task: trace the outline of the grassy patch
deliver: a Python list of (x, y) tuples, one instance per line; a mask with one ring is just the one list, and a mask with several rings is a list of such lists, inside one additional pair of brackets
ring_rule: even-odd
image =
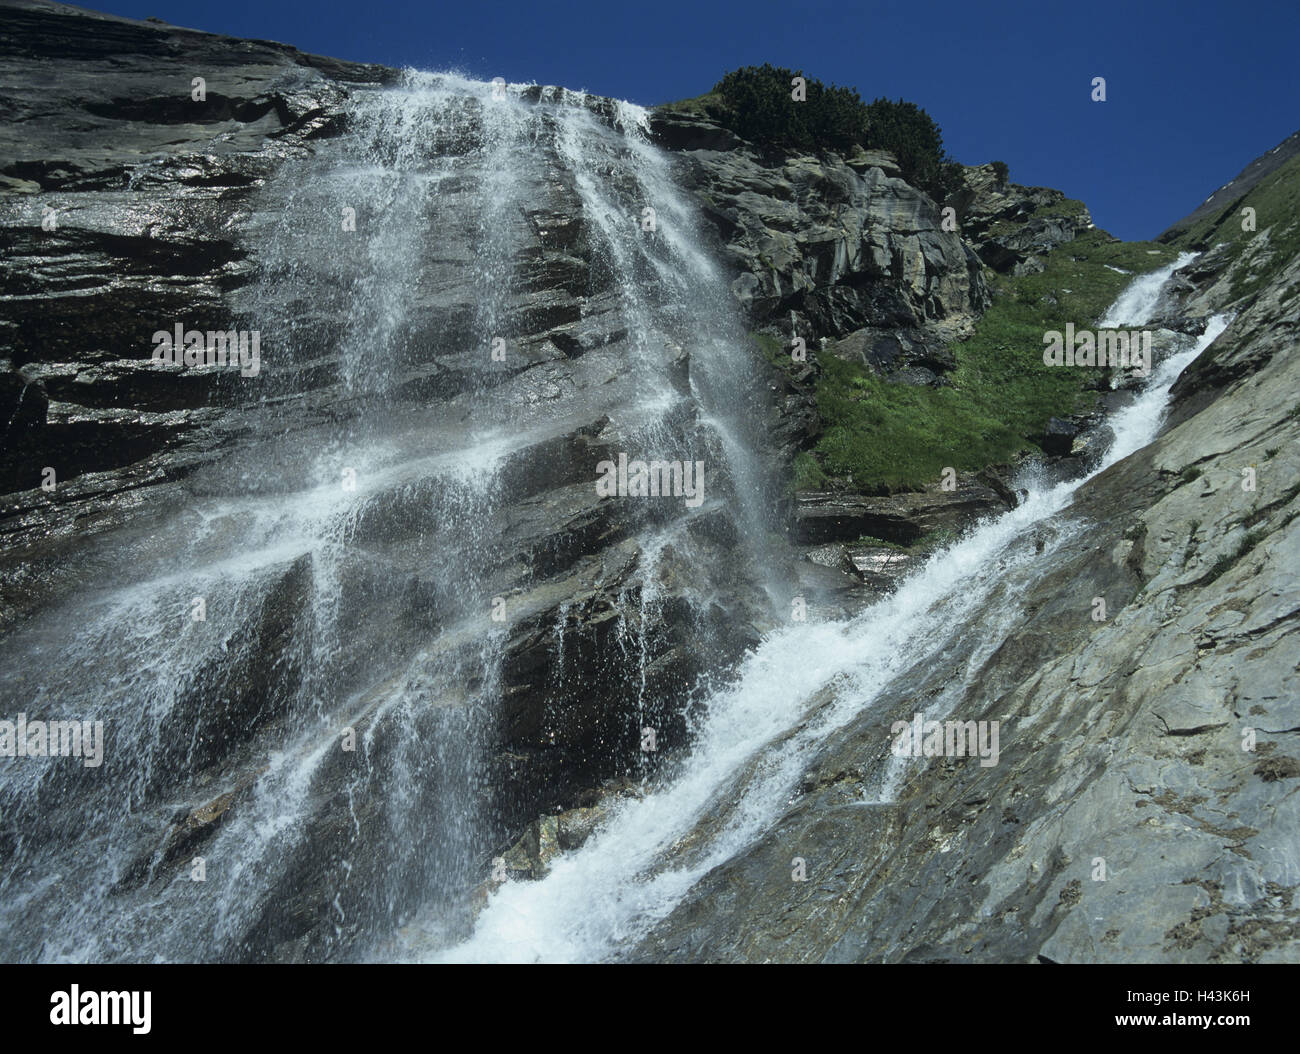
[(885, 382), (864, 367), (825, 354), (820, 360), (824, 372), (817, 389), (818, 408), (826, 428), (815, 446), (815, 457), (824, 472), (866, 492), (883, 493), (919, 488), (938, 477), (947, 466), (966, 471), (1009, 461), (1033, 445), (1049, 418), (1091, 408), (1097, 397), (1084, 386), (1097, 378), (1097, 369), (1045, 366), (1042, 361), (1044, 332), (1072, 322), (1078, 327), (1091, 327), (1132, 278), (1105, 266), (1120, 267), (1139, 275), (1173, 261), (1177, 250), (1151, 243), (1122, 243), (1095, 229), (1049, 253), (1043, 273), (993, 279), (994, 302), (978, 324), (972, 337), (956, 347), (957, 367), (949, 377), (952, 387), (927, 387)]
[[(1268, 242), (1249, 263), (1235, 274), (1230, 292), (1233, 300), (1248, 298), (1262, 290), (1300, 251), (1300, 156), (1286, 163), (1223, 212), (1203, 220), (1176, 239), (1179, 246), (1207, 248), (1225, 242), (1234, 261), (1255, 244), (1252, 240), (1267, 231)], [(1242, 231), (1242, 210), (1249, 206), (1255, 210), (1256, 231)]]
[(1232, 553), (1221, 555), (1212, 566), (1206, 577), (1202, 580), (1202, 584), (1208, 584), (1214, 581), (1255, 548), (1262, 539), (1267, 536), (1267, 532), (1262, 530), (1252, 530), (1245, 535)]
[(781, 339), (771, 334), (756, 332), (752, 332), (750, 336), (766, 360), (773, 365), (784, 368), (793, 364), (790, 354), (790, 349), (783, 343)]
[(714, 119), (725, 114), (728, 108), (721, 93), (712, 91), (693, 98), (674, 101), (662, 104), (657, 108), (663, 111), (686, 113)]
[(1062, 216), (1080, 216), (1087, 210), (1085, 205), (1081, 200), (1065, 198), (1061, 201), (1050, 205), (1040, 206), (1035, 209), (1031, 218), (1061, 215)]
[(814, 491), (822, 489), (826, 486), (828, 479), (824, 471), (810, 452), (804, 451), (797, 454), (793, 461), (793, 487), (795, 491)]

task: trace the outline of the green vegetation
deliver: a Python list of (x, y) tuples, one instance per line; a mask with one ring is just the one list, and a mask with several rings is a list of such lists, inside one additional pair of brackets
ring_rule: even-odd
[(712, 91), (699, 96), (661, 104), (658, 108), (663, 111), (695, 115), (715, 120), (720, 116), (725, 107), (725, 103), (721, 95), (716, 92)]
[(825, 85), (813, 78), (806, 78), (806, 100), (796, 102), (792, 97), (792, 79), (801, 74), (766, 64), (761, 67), (747, 67), (727, 73), (713, 90), (724, 102), (729, 125), (738, 135), (755, 143), (805, 150), (828, 148), (845, 151), (865, 142), (867, 134), (867, 109), (855, 89)]
[(827, 484), (827, 476), (811, 453), (804, 451), (797, 454), (793, 460), (793, 490), (798, 491), (814, 491), (822, 489)]
[(1259, 542), (1267, 536), (1267, 532), (1260, 530), (1252, 530), (1245, 535), (1232, 553), (1221, 555), (1211, 567), (1208, 573), (1202, 580), (1202, 584), (1208, 584), (1220, 577), (1239, 560), (1253, 550)]
[[(1227, 243), (1234, 261), (1250, 251), (1245, 264), (1235, 275), (1230, 293), (1234, 299), (1251, 297), (1267, 286), (1300, 251), (1300, 157), (1295, 157), (1271, 174), (1221, 213), (1203, 220), (1190, 228), (1176, 239), (1175, 244), (1184, 248), (1211, 248), (1220, 243)], [(1247, 207), (1254, 208), (1257, 231), (1242, 230), (1242, 210)]]
[(864, 145), (870, 148), (887, 150), (895, 155), (905, 179), (941, 202), (961, 187), (964, 181), (962, 166), (948, 158), (943, 150), (941, 130), (924, 109), (900, 99), (895, 102), (879, 97), (867, 107), (867, 139)]
[[(1108, 268), (1112, 266), (1140, 274), (1171, 262), (1177, 251), (1151, 243), (1122, 243), (1095, 229), (1049, 253), (1043, 273), (993, 279), (994, 302), (977, 325), (974, 335), (956, 347), (957, 367), (950, 376), (952, 387), (925, 387), (885, 381), (866, 368), (828, 355), (818, 357), (823, 373), (817, 389), (818, 408), (825, 428), (813, 451), (821, 471), (866, 492), (884, 493), (919, 488), (938, 478), (946, 465), (965, 472), (1012, 460), (1020, 452), (1032, 450), (1048, 419), (1091, 408), (1097, 396), (1084, 387), (1097, 379), (1097, 369), (1048, 367), (1042, 361), (1044, 331), (1098, 319), (1131, 278)], [(772, 362), (782, 361), (780, 342), (774, 340), (776, 354), (768, 354)], [(806, 479), (812, 474), (806, 466), (800, 473)]]
[(908, 101), (879, 98), (867, 105), (853, 88), (826, 85), (814, 78), (805, 78), (806, 100), (794, 101), (791, 82), (800, 72), (766, 64), (738, 69), (726, 74), (709, 94), (667, 105), (666, 109), (707, 116), (761, 147), (812, 151), (830, 148), (847, 154), (857, 147), (890, 151), (897, 159), (904, 179), (941, 201), (963, 184), (962, 167), (944, 154), (941, 130), (925, 110)]
[[(1049, 418), (1087, 411), (1096, 404), (1099, 369), (1044, 366), (1042, 337), (1047, 330), (1095, 322), (1135, 274), (1145, 273), (1172, 262), (1180, 248), (1229, 241), (1237, 254), (1256, 247), (1237, 280), (1244, 296), (1261, 286), (1300, 249), (1300, 158), (1294, 159), (1228, 210), (1185, 233), (1175, 245), (1120, 242), (1094, 228), (1048, 254), (1041, 274), (991, 276), (993, 301), (970, 338), (954, 348), (958, 366), (934, 387), (888, 382), (863, 366), (828, 355), (820, 355), (816, 397), (823, 430), (813, 449), (795, 457), (793, 485), (801, 491), (845, 484), (859, 491), (879, 493), (921, 488), (938, 478), (945, 466), (971, 472), (1034, 450)], [(940, 128), (922, 108), (900, 99), (864, 102), (855, 90), (806, 78), (806, 102), (791, 99), (791, 82), (798, 72), (765, 64), (728, 72), (708, 94), (668, 105), (666, 109), (705, 115), (761, 147), (809, 150), (884, 149), (895, 155), (906, 179), (941, 201), (961, 184), (960, 168), (944, 152)], [(776, 336), (756, 335), (764, 356), (779, 368), (791, 368), (788, 350)], [(1084, 203), (1068, 199), (1036, 210), (1035, 217), (1084, 213)], [(1259, 233), (1241, 232), (1241, 207), (1255, 207)], [(1010, 178), (1006, 162), (991, 162), (996, 179), (1005, 184)], [(989, 235), (1013, 234), (1020, 224), (1004, 220)]]
[(766, 333), (755, 332), (750, 335), (766, 359), (772, 364), (784, 367), (790, 363), (789, 350), (777, 336)]

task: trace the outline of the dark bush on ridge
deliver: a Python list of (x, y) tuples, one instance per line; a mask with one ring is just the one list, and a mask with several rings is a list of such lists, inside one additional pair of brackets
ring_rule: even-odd
[(888, 151), (896, 156), (905, 179), (941, 200), (962, 184), (961, 166), (944, 156), (940, 128), (924, 110), (910, 102), (880, 98), (867, 105), (853, 88), (828, 86), (813, 78), (806, 78), (806, 101), (793, 101), (791, 80), (802, 73), (766, 64), (741, 68), (726, 74), (712, 91), (722, 104), (715, 116), (740, 136), (763, 147), (809, 150), (832, 149), (848, 154), (857, 146)]
[(887, 150), (894, 154), (906, 179), (941, 201), (962, 185), (962, 167), (944, 154), (941, 130), (925, 110), (910, 102), (877, 98), (867, 108), (868, 132), (867, 147)]
[(713, 90), (722, 96), (731, 117), (730, 126), (737, 134), (757, 144), (803, 149), (831, 148), (846, 151), (864, 140), (866, 133), (866, 107), (854, 89), (824, 86), (819, 80), (807, 79), (807, 101), (795, 102), (791, 96), (791, 81), (798, 73), (766, 64), (760, 67), (746, 67), (726, 74)]

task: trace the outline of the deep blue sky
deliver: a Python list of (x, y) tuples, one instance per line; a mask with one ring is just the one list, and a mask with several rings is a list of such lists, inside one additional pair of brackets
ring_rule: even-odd
[[(1295, 0), (910, 0), (903, 2), (792, 0), (667, 0), (594, 2), (478, 0), (97, 0), (94, 9), (239, 36), (283, 41), (303, 50), (355, 60), (565, 86), (650, 104), (702, 94), (729, 68), (766, 62), (857, 89), (865, 99), (900, 96), (924, 106), (943, 129), (947, 150), (966, 164), (1004, 159), (1015, 182), (1056, 187), (1088, 204), (1098, 225), (1125, 239), (1150, 238), (1187, 213), (1255, 158), (1300, 128), (1300, 4)], [(1090, 102), (1092, 77), (1107, 78), (1107, 102)]]

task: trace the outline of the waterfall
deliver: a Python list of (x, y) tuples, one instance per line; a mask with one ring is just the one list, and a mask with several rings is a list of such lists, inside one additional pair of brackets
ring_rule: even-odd
[[(545, 609), (492, 618), (541, 578), (506, 559), (513, 511), (563, 469), (562, 484), (593, 486), (595, 462), (555, 463), (577, 424), (611, 420), (615, 442), (639, 456), (708, 463), (708, 501), (667, 521), (633, 513), (636, 600), (626, 604), (624, 658), (644, 679), (664, 571), (708, 581), (710, 557), (687, 528), (693, 514), (731, 517), (751, 566), (766, 570), (766, 485), (755, 454), (761, 393), (725, 281), (702, 248), (694, 210), (646, 133), (646, 112), (560, 89), (500, 88), (450, 75), (408, 73), (397, 86), (353, 88), (345, 136), (325, 141), (260, 190), (244, 220), (260, 250), (257, 278), (234, 295), (237, 311), (263, 334), (263, 393), (215, 436), (225, 451), (187, 480), (190, 500), (88, 544), (79, 594), (40, 613), (3, 641), (2, 712), (103, 719), (107, 760), (95, 770), (35, 758), (6, 766), (0, 788), (0, 957), (19, 960), (80, 961), (361, 957), (415, 917), (442, 942), (467, 936), (474, 893), (501, 835), (504, 799), (487, 755), (503, 706), (502, 663), (512, 625)], [(557, 371), (524, 316), (550, 307), (519, 300), (540, 264), (525, 248), (560, 206), (577, 211), (591, 268), (579, 278), (584, 302), (610, 305), (591, 347), (574, 348), (583, 384)], [(328, 927), (296, 945), (305, 879), (330, 888)], [(571, 611), (566, 597), (548, 624), (563, 635)], [(625, 734), (636, 738), (642, 714), (631, 713)], [(656, 211), (652, 230), (637, 222), (646, 207)], [(499, 336), (508, 354), (489, 355)]]
[[(666, 916), (707, 872), (745, 850), (781, 816), (818, 744), (883, 697), (893, 679), (919, 663), (958, 666), (965, 684), (1019, 616), (1017, 582), (1025, 581), (1084, 528), (1058, 517), (1084, 479), (1050, 486), (1030, 482), (1027, 500), (1008, 513), (982, 524), (931, 558), (894, 593), (847, 620), (793, 625), (769, 635), (748, 658), (735, 679), (708, 698), (692, 750), (679, 769), (643, 798), (619, 803), (605, 823), (579, 850), (560, 856), (540, 882), (508, 882), (493, 894), (468, 940), (450, 947), (419, 933), (409, 936), (404, 952), (413, 961), (593, 961), (615, 958)], [(1180, 372), (1224, 330), (1228, 320), (1217, 315), (1191, 347), (1160, 364), (1135, 402), (1112, 421), (1116, 439), (1089, 479), (1154, 439), (1163, 419), (1169, 389)], [(1168, 278), (1192, 258), (1186, 255), (1172, 266), (1133, 281), (1108, 312), (1106, 326), (1146, 322)], [(913, 759), (892, 757), (880, 782), (862, 799), (865, 807), (890, 801)], [(977, 622), (980, 646), (964, 653), (955, 643), (955, 626)], [(926, 719), (942, 719), (954, 693), (946, 692), (928, 704)]]
[[(344, 133), (297, 155), (238, 209), (258, 269), (231, 304), (263, 338), (260, 386), (216, 421), (176, 508), (143, 503), (135, 519), (86, 543), (60, 572), (81, 586), (17, 626), (1, 641), (0, 715), (105, 722), (103, 766), (33, 756), (0, 769), (0, 958), (33, 962), (312, 959), (584, 960), (616, 957), (679, 902), (704, 873), (746, 848), (782, 812), (810, 755), (914, 664), (941, 660), (973, 671), (1015, 616), (1014, 584), (1072, 537), (1060, 513), (1079, 484), (1032, 485), (1026, 502), (934, 555), (892, 595), (851, 618), (772, 629), (734, 668), (705, 671), (666, 716), (654, 680), (669, 628), (707, 655), (719, 620), (771, 627), (788, 590), (769, 540), (772, 494), (762, 463), (765, 394), (723, 271), (709, 253), (697, 210), (648, 136), (644, 109), (561, 89), (486, 84), (451, 75), (408, 72), (393, 86), (350, 86)], [(636, 785), (582, 848), (558, 856), (546, 878), (486, 888), (489, 861), (542, 806), (514, 785), (505, 739), (513, 647), (547, 656), (536, 739), (563, 737), (568, 702), (597, 692), (576, 675), (585, 605), (595, 597), (613, 607), (607, 666), (619, 691), (599, 771)], [(597, 459), (620, 455), (708, 466), (701, 507), (619, 505), (617, 570), (580, 592), (557, 570), (577, 528), (560, 519), (553, 536), (527, 533), (557, 491), (579, 490), (593, 503)], [(1099, 471), (1152, 440), (1174, 378), (1227, 324), (1216, 317), (1194, 346), (1162, 363), (1137, 401), (1112, 419), (1115, 440)], [(1106, 324), (1144, 323), (1178, 263), (1132, 282)], [(634, 748), (644, 726), (664, 718), (690, 733), (691, 748), (661, 765)], [(954, 648), (952, 626), (979, 617), (988, 633), (980, 651)], [(889, 802), (911, 762), (898, 758), (862, 804)], [(721, 551), (745, 572), (719, 578)], [(1047, 539), (1042, 554), (1024, 536), (1033, 527)], [(145, 320), (145, 332), (185, 320)]]
[(1152, 318), (1161, 294), (1172, 275), (1185, 267), (1197, 257), (1195, 253), (1181, 252), (1174, 262), (1135, 279), (1126, 287), (1104, 315), (1099, 325), (1102, 329), (1141, 325), (1147, 322)]

